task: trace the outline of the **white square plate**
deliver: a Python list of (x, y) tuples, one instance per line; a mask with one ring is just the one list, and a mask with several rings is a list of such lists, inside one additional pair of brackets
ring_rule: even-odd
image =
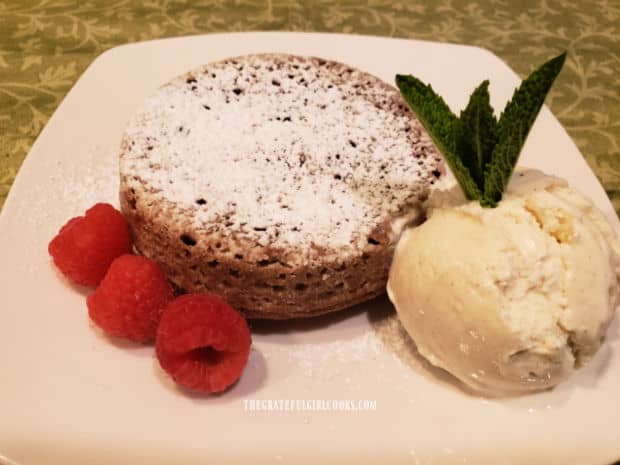
[[(17, 178), (0, 217), (0, 370), (0, 461), (25, 465), (120, 464), (288, 463), (292, 464), (337, 463), (490, 464), (557, 464), (601, 465), (620, 458), (620, 341), (618, 320), (609, 330), (609, 340), (591, 363), (553, 391), (513, 399), (491, 400), (469, 396), (454, 386), (448, 377), (422, 363), (412, 352), (385, 297), (334, 316), (302, 322), (253, 325), (254, 343), (249, 365), (240, 382), (222, 396), (202, 397), (180, 391), (159, 368), (151, 348), (109, 340), (89, 324), (84, 297), (88, 291), (70, 286), (51, 266), (46, 246), (61, 225), (99, 200), (117, 203), (117, 148), (126, 121), (147, 95), (170, 78), (201, 64), (231, 56), (257, 52), (286, 52), (321, 56), (349, 63), (393, 83), (395, 73), (412, 73), (433, 84), (455, 111), (461, 109), (477, 83), (489, 77), (493, 106), (500, 111), (519, 81), (517, 75), (494, 55), (480, 48), (406, 40), (345, 35), (282, 33), (243, 33), (188, 37), (133, 44), (112, 49), (96, 59), (71, 90), (36, 141)], [(525, 147), (521, 163), (567, 178), (574, 186), (591, 198), (619, 230), (618, 220), (601, 186), (562, 127), (544, 107)], [(245, 399), (375, 400), (376, 411), (291, 411), (269, 412), (245, 411)]]

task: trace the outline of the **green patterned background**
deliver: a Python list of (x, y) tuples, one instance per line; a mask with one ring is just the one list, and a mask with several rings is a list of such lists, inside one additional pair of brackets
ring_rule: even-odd
[(327, 0), (161, 0), (139, 1), (132, 0), (90, 1), (0, 0), (0, 201), (2, 205), (21, 163), (33, 142), (63, 97), (92, 60), (104, 50), (124, 43), (162, 37), (225, 31), (285, 30), (344, 32), (424, 39), (477, 45), (492, 50), (522, 76), (560, 50), (568, 50), (569, 58), (547, 102), (574, 140), (605, 187), (616, 208), (620, 212), (620, 0), (567, 1), (551, 0), (514, 1), (510, 0), (441, 0), (435, 1), (381, 0), (337, 1)]

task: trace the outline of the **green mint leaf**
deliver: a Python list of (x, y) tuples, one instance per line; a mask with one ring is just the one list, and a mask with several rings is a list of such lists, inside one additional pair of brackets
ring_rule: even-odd
[(408, 75), (396, 75), (396, 83), (404, 99), (428, 132), (450, 168), (468, 200), (478, 200), (482, 198), (482, 191), (478, 186), (464, 162), (457, 153), (457, 141), (460, 123), (457, 117), (450, 109), (443, 99), (430, 86), (425, 84), (415, 77)]
[(463, 162), (469, 169), (481, 192), (484, 188), (484, 174), (486, 165), (490, 162), (492, 153), (497, 141), (497, 121), (490, 103), (490, 98), (488, 90), (489, 81), (485, 80), (471, 95), (468, 105), (460, 114), (459, 136), (457, 143), (457, 150)]
[(514, 93), (499, 119), (497, 131), (498, 141), (491, 156), (491, 161), (486, 165), (484, 175), (484, 193), (481, 205), (494, 208), (500, 200), (514, 170), (522, 147), (552, 84), (559, 73), (565, 61), (566, 52), (545, 63), (527, 78)]

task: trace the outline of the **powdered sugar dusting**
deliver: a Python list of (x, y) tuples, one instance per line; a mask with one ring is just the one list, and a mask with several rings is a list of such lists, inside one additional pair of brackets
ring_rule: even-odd
[(118, 190), (119, 186), (118, 173), (118, 160), (114, 155), (117, 147), (109, 147), (93, 146), (80, 162), (81, 166), (71, 166), (64, 169), (61, 178), (51, 174), (61, 187), (60, 194), (76, 213), (80, 214), (97, 202), (107, 202), (118, 208)]
[(286, 343), (273, 343), (273, 335), (263, 337), (255, 335), (254, 346), (273, 369), (272, 376), (276, 379), (282, 377), (284, 384), (295, 383), (301, 378), (304, 386), (322, 388), (345, 383), (349, 389), (357, 389), (367, 373), (369, 365), (380, 369), (386, 353), (381, 341), (370, 328), (366, 327), (358, 332), (329, 340), (318, 338), (310, 332), (304, 332), (303, 337)]
[(313, 378), (314, 382), (329, 381), (337, 378), (343, 373), (342, 369), (346, 367), (346, 372), (350, 373), (352, 365), (357, 365), (363, 368), (374, 358), (382, 352), (381, 342), (370, 329), (351, 339), (318, 344), (294, 344), (286, 347), (289, 363), (299, 367), (302, 371), (304, 376)]
[[(118, 207), (118, 163), (116, 153), (117, 147), (109, 147), (93, 146), (89, 151), (76, 160), (70, 163), (55, 159), (44, 160), (44, 169), (47, 174), (47, 183), (33, 184), (30, 188), (32, 196), (23, 200), (30, 214), (24, 220), (45, 235), (56, 232), (69, 218), (81, 215), (96, 203), (101, 202), (106, 202)], [(49, 191), (54, 191), (54, 197), (50, 198)]]
[(50, 240), (70, 218), (83, 215), (86, 210), (99, 202), (108, 202), (118, 207), (118, 169), (117, 146), (93, 146), (87, 151), (67, 160), (62, 160), (56, 157), (40, 158), (38, 171), (43, 174), (37, 182), (29, 182), (27, 194), (19, 196), (12, 200), (15, 204), (14, 212), (28, 212), (20, 216), (19, 220), (31, 231), (37, 231), (34, 235), (25, 234), (18, 239), (24, 244), (20, 264), (24, 266), (24, 272), (33, 277), (40, 272), (41, 266), (48, 266), (48, 258), (47, 247)]
[(127, 128), (124, 151), (121, 155), (121, 173), (130, 187), (147, 194), (150, 201), (168, 201), (190, 215), (197, 229), (217, 222), (263, 245), (267, 243), (285, 246), (318, 243), (326, 247), (355, 249), (389, 215), (395, 215), (422, 196), (438, 174), (439, 157), (396, 91), (372, 76), (344, 65), (322, 60), (278, 55), (258, 55), (223, 61), (196, 70), (167, 84), (148, 100)]

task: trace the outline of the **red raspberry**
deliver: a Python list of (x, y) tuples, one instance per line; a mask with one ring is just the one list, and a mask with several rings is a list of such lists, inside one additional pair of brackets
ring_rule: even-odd
[(243, 317), (218, 296), (206, 294), (190, 294), (178, 297), (165, 308), (157, 331), (156, 352), (160, 365), (178, 383), (193, 390), (209, 393), (222, 391), (238, 380), (247, 362), (250, 353), (251, 337), (247, 323)]
[(131, 241), (128, 226), (122, 214), (109, 204), (98, 203), (85, 212), (85, 216), (73, 218), (67, 222), (49, 244), (48, 250), (55, 264), (64, 275), (76, 283), (89, 286), (95, 286), (102, 280), (112, 260), (123, 254), (131, 253)]
[(87, 299), (90, 318), (106, 332), (114, 336), (126, 338), (136, 342), (148, 342), (154, 339), (162, 310), (173, 298), (173, 289), (163, 273), (156, 263), (144, 257), (132, 255), (124, 255), (114, 260), (100, 285)]

